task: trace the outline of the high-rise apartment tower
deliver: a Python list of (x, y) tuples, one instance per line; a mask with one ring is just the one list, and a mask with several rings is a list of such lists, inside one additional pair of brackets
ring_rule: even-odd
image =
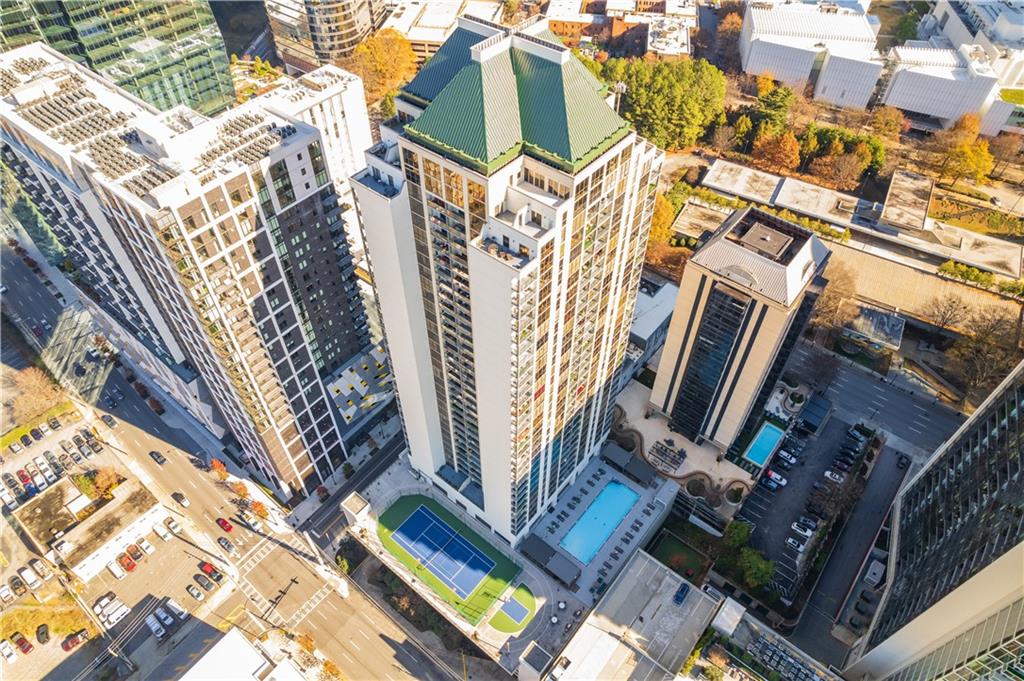
[(892, 542), (886, 579), (887, 587), (871, 630), (844, 676), (853, 681), (871, 680), (906, 681), (1016, 679), (1024, 674), (1024, 416), (1024, 362), (1015, 369), (951, 438), (944, 443), (901, 491), (894, 504)]
[(232, 106), (235, 96), (223, 40), (206, 0), (188, 0), (184, 2), (155, 2), (143, 0), (73, 0), (65, 2), (30, 0), (4, 0), (0, 5), (0, 51), (40, 40), (163, 111), (181, 104), (205, 114), (215, 113)]
[(736, 211), (698, 248), (686, 264), (651, 397), (652, 407), (668, 416), (672, 428), (691, 441), (714, 445), (738, 464), (756, 472), (758, 468), (732, 450), (735, 443), (759, 425), (764, 406), (810, 316), (824, 281), (820, 277), (831, 251), (810, 231), (752, 207)]
[(320, 131), (256, 99), (212, 119), (180, 106), (162, 113), (38, 42), (0, 54), (0, 120), (3, 157), (90, 283), (87, 294), (180, 371), (175, 397), (203, 422), (221, 416), (245, 454), (247, 465), (285, 495), (307, 494), (343, 464), (346, 454), (321, 376), (340, 367), (368, 343), (365, 315), (351, 270), (351, 262)]
[(380, 27), (387, 15), (388, 3), (384, 0), (264, 0), (266, 10), (278, 55), (291, 73), (309, 71), (349, 55), (370, 33)]
[(546, 20), (534, 20), (513, 29), (464, 16), (455, 31), (397, 99), (399, 130), (384, 129), (385, 140), (367, 155), (368, 166), (353, 183), (362, 220), (413, 465), (508, 542), (515, 543), (602, 444), (610, 425), (613, 380), (626, 349), (663, 152), (637, 136), (607, 103), (608, 90), (546, 29)]

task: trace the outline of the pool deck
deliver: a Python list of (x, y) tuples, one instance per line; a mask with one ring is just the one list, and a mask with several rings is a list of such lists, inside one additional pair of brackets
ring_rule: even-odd
[[(719, 461), (719, 450), (707, 444), (697, 445), (669, 429), (667, 419), (659, 414), (653, 413), (650, 404), (651, 389), (633, 379), (619, 395), (616, 404), (625, 411), (623, 427), (635, 430), (643, 437), (645, 450), (650, 463), (669, 475), (681, 477), (698, 472), (704, 473), (712, 480), (720, 484), (735, 480), (752, 483), (753, 479), (747, 471), (724, 458)], [(650, 456), (651, 449), (658, 443), (663, 443), (667, 440), (673, 441), (675, 448), (683, 448), (688, 457), (671, 470), (667, 470)]]
[[(766, 420), (761, 425), (754, 438), (748, 446), (743, 455), (744, 459), (759, 467), (763, 468), (777, 448), (785, 435), (785, 431)], [(777, 435), (774, 442), (761, 460), (754, 459), (749, 456), (752, 448), (759, 443), (767, 428), (776, 431)]]
[[(596, 602), (598, 595), (591, 589), (600, 583), (609, 584), (625, 564), (631, 553), (646, 544), (668, 514), (678, 489), (677, 483), (659, 476), (653, 488), (645, 488), (617, 471), (597, 456), (581, 472), (576, 481), (561, 493), (558, 502), (533, 526), (533, 531), (579, 566), (582, 572), (578, 582), (577, 598), (590, 605)], [(582, 564), (567, 550), (559, 545), (562, 540), (588, 508), (590, 504), (611, 480), (618, 481), (640, 495), (636, 503), (612, 532), (588, 565)]]

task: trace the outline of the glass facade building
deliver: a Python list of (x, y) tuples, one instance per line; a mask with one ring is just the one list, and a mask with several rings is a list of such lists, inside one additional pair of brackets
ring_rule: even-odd
[(235, 97), (223, 40), (206, 0), (170, 2), (74, 0), (64, 1), (5, 0), (0, 6), (0, 49), (5, 50), (40, 40), (163, 111), (181, 104), (205, 114), (217, 113), (231, 106)]

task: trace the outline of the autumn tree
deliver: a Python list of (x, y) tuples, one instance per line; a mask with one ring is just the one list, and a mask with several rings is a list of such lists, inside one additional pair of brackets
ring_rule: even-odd
[(416, 73), (416, 57), (407, 38), (394, 29), (387, 28), (377, 32), (364, 41), (347, 57), (339, 62), (339, 66), (357, 75), (363, 80), (366, 101), (371, 104), (375, 103), (407, 81)]
[(951, 177), (954, 185), (962, 178), (967, 177), (978, 183), (983, 183), (994, 168), (994, 162), (986, 140), (976, 140), (972, 142), (962, 141), (958, 143), (948, 152), (939, 178)]
[(1024, 145), (1022, 145), (1022, 138), (1018, 135), (1006, 133), (1007, 134), (1001, 134), (988, 140), (989, 150), (993, 157), (997, 167), (993, 169), (1001, 175), (1007, 165), (1013, 163), (1019, 163), (1024, 152)]
[(321, 677), (324, 677), (329, 680), (340, 679), (342, 678), (342, 672), (336, 663), (329, 659), (325, 659), (322, 664), (321, 672), (322, 671)]
[(775, 82), (773, 74), (769, 71), (765, 71), (756, 77), (756, 91), (759, 98), (766, 95), (775, 88)]
[(1000, 379), (1006, 376), (1020, 358), (1017, 316), (1004, 308), (990, 306), (975, 311), (967, 322), (963, 335), (947, 352), (946, 368), (953, 374), (964, 389), (964, 401), (983, 395), (990, 391)]
[(316, 648), (315, 640), (307, 633), (303, 632), (294, 638), (295, 642), (299, 645), (301, 649), (308, 653), (313, 653)]
[(265, 519), (269, 518), (269, 513), (266, 506), (263, 502), (257, 501), (251, 502), (250, 509), (251, 511), (260, 518)]
[(232, 493), (243, 499), (248, 499), (250, 495), (248, 488), (245, 484), (239, 481), (230, 483), (229, 488)]
[(792, 131), (788, 130), (782, 134), (771, 137), (763, 136), (755, 141), (754, 156), (764, 161), (774, 170), (792, 171), (800, 164), (800, 145)]
[(660, 193), (656, 195), (650, 232), (649, 243), (663, 245), (667, 245), (672, 236), (672, 225), (675, 215), (674, 206)]
[(962, 298), (954, 294), (949, 294), (942, 296), (936, 296), (929, 301), (923, 311), (924, 315), (936, 326), (943, 331), (959, 326), (969, 315), (971, 308)]
[(905, 128), (906, 122), (904, 115), (897, 107), (883, 106), (875, 109), (872, 113), (870, 124), (873, 131), (881, 137), (892, 140), (897, 140)]
[(93, 479), (96, 491), (100, 495), (105, 495), (120, 483), (120, 477), (112, 468), (101, 468), (96, 473)]
[(718, 125), (715, 129), (712, 135), (711, 142), (711, 146), (721, 154), (732, 149), (736, 141), (736, 132), (734, 127), (727, 125)]
[(813, 320), (816, 325), (838, 329), (845, 325), (850, 319), (850, 315), (844, 308), (844, 302), (853, 300), (856, 296), (856, 283), (852, 272), (847, 266), (837, 261), (832, 261), (828, 266), (824, 275), (828, 282), (823, 292), (816, 302), (813, 314)]
[(733, 12), (728, 14), (719, 22), (717, 30), (717, 62), (724, 69), (730, 71), (738, 71), (740, 67), (739, 40), (743, 21), (738, 13)]
[(16, 373), (14, 377), (15, 392), (12, 405), (14, 420), (20, 424), (26, 424), (37, 418), (56, 405), (63, 399), (63, 394), (46, 373), (36, 367), (28, 367)]
[(224, 463), (220, 460), (215, 458), (211, 462), (210, 467), (218, 479), (222, 481), (226, 480), (228, 476), (228, 472)]

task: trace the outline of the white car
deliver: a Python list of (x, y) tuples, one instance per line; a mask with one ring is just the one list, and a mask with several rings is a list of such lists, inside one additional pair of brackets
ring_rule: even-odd
[[(37, 427), (44, 436), (50, 434), (51, 431), (47, 423), (40, 423)], [(46, 324), (45, 319), (44, 321), (44, 327)]]
[(17, 660), (17, 656), (13, 647), (10, 642), (6, 640), (2, 640), (0, 643), (0, 654), (9, 662), (14, 662)]
[(173, 599), (168, 599), (165, 606), (181, 621), (188, 619), (190, 615), (178, 602)]
[(796, 465), (798, 462), (797, 458), (788, 452), (784, 450), (780, 450), (777, 455), (781, 459), (792, 465)]
[(93, 606), (93, 610), (95, 614), (99, 615), (104, 612), (108, 605), (116, 600), (112, 596), (106, 595), (98, 600)]
[(6, 584), (0, 584), (0, 599), (5, 603), (9, 603), (14, 601), (15, 597), (10, 587)]
[(805, 550), (806, 546), (806, 542), (801, 542), (791, 537), (786, 539), (786, 545), (801, 553)]
[(145, 622), (147, 626), (158, 640), (163, 639), (166, 635), (166, 631), (152, 614), (146, 617)]
[(824, 473), (824, 476), (828, 479), (838, 484), (841, 484), (845, 481), (846, 477), (843, 473), (841, 473), (829, 470)]
[(791, 528), (794, 532), (800, 536), (805, 538), (809, 538), (813, 535), (813, 531), (807, 527), (802, 525), (797, 522), (791, 524)]
[(183, 534), (183, 528), (172, 518), (167, 518), (166, 525), (168, 529), (175, 534)]
[(47, 581), (53, 578), (53, 573), (48, 566), (39, 559), (37, 558), (29, 561), (29, 564), (36, 573), (45, 581)]
[(151, 555), (155, 553), (155, 548), (148, 540), (143, 537), (139, 537), (135, 543), (147, 554)]
[(769, 478), (781, 486), (785, 486), (788, 482), (786, 478), (781, 475), (773, 470), (769, 470), (765, 472)]
[(18, 576), (27, 584), (30, 589), (35, 590), (39, 588), (42, 584), (35, 572), (29, 567), (19, 568), (17, 572)]
[(123, 604), (107, 618), (106, 625), (108, 629), (111, 628), (127, 616), (130, 612), (130, 608)]
[(171, 534), (163, 524), (157, 523), (152, 528), (154, 533), (163, 541), (170, 541), (172, 537)]
[(17, 501), (6, 488), (0, 488), (0, 502), (10, 510), (16, 509), (19, 505)]
[(172, 627), (175, 623), (175, 619), (165, 610), (161, 607), (157, 607), (154, 612), (156, 616), (165, 627)]

